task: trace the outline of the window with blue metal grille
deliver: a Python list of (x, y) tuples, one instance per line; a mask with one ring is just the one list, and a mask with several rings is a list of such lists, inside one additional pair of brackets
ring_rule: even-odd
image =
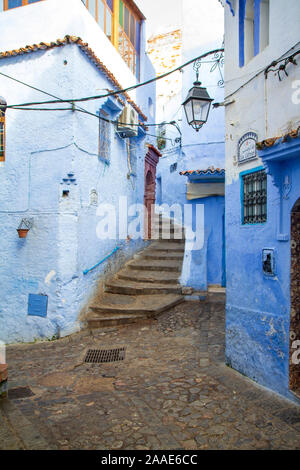
[(251, 224), (262, 223), (266, 222), (267, 218), (267, 176), (264, 170), (258, 171), (243, 175), (243, 219), (242, 224)]

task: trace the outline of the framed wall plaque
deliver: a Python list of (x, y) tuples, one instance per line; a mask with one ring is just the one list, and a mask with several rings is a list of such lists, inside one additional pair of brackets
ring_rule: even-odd
[(258, 140), (258, 137), (256, 133), (252, 132), (248, 132), (242, 136), (238, 142), (238, 164), (242, 164), (249, 161), (254, 160), (257, 158), (256, 144)]

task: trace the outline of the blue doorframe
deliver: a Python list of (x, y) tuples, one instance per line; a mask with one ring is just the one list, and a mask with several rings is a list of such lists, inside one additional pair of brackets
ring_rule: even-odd
[(225, 228), (225, 211), (222, 217), (222, 287), (226, 287), (226, 249)]

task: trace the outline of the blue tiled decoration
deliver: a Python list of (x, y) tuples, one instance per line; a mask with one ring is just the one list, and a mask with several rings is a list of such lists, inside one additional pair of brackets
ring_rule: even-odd
[(74, 184), (72, 185), (77, 185), (76, 179), (74, 175), (74, 173), (71, 173), (71, 172), (67, 174), (67, 177), (63, 178), (62, 179), (61, 183), (59, 184), (64, 184), (69, 185)]

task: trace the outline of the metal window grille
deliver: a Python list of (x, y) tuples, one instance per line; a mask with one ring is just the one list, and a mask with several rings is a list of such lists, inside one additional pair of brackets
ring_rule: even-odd
[(249, 224), (262, 223), (266, 222), (267, 218), (267, 176), (264, 170), (254, 172), (243, 176), (243, 224)]
[[(103, 158), (108, 161), (110, 160), (111, 147), (110, 128), (110, 123), (102, 119), (99, 119), (99, 156)], [(108, 114), (102, 111), (100, 111), (100, 116), (103, 117), (108, 118)]]

